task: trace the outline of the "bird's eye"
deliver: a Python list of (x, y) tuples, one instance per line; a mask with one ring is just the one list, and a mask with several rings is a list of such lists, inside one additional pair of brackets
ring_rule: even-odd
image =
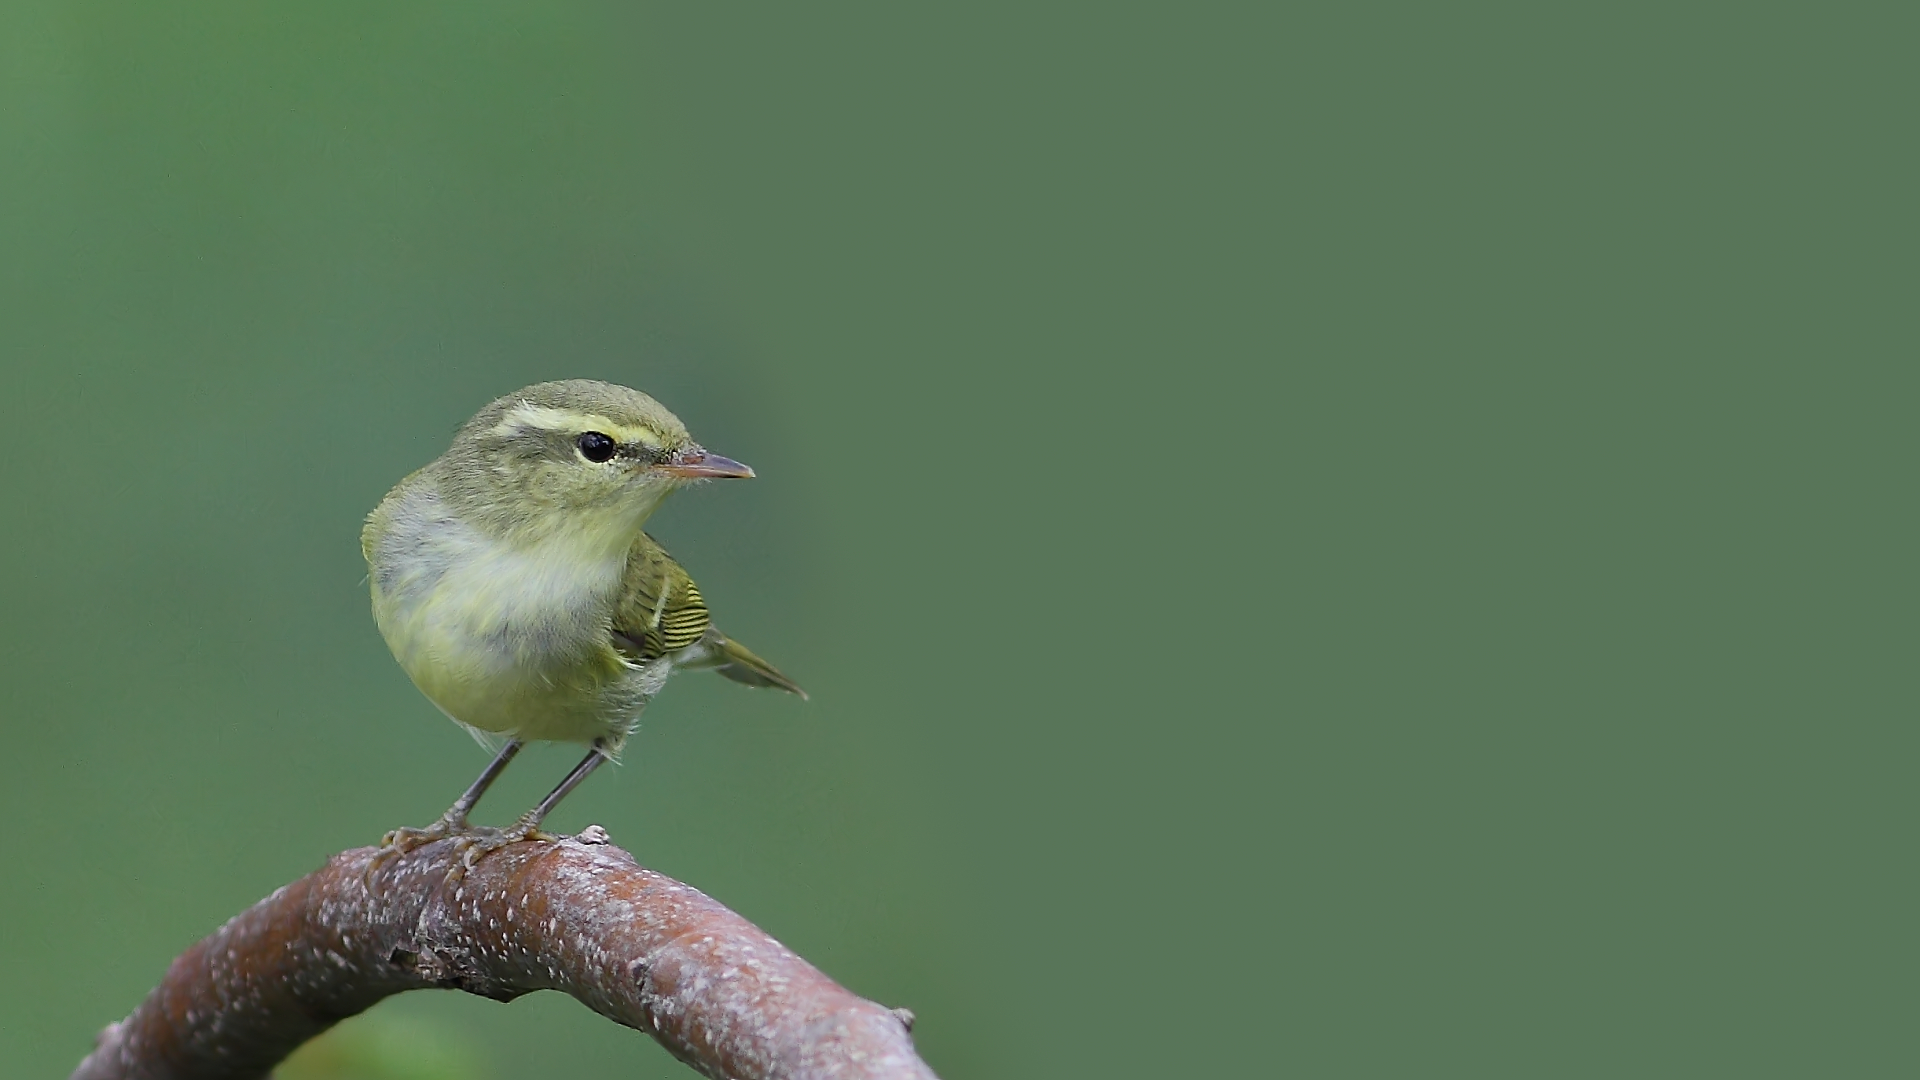
[(590, 431), (579, 435), (575, 442), (581, 455), (590, 462), (601, 463), (609, 461), (615, 454), (616, 444), (614, 439), (601, 432)]

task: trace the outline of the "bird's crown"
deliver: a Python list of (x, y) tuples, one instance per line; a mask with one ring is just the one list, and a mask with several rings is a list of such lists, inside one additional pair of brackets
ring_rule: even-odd
[(522, 439), (546, 441), (553, 437), (572, 438), (588, 432), (600, 432), (621, 445), (672, 454), (693, 442), (681, 420), (649, 395), (627, 387), (595, 380), (576, 379), (538, 383), (500, 398), (489, 404), (464, 425), (456, 441), (478, 445), (497, 444)]

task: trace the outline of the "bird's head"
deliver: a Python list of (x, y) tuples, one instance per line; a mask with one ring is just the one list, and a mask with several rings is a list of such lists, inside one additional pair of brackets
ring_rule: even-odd
[(569, 380), (536, 384), (491, 402), (462, 427), (449, 451), (436, 464), (441, 495), (464, 520), (493, 534), (522, 543), (564, 536), (620, 552), (663, 499), (680, 486), (705, 479), (752, 477), (754, 471), (739, 462), (708, 452), (693, 440), (680, 420), (652, 397), (623, 386), (591, 380)]

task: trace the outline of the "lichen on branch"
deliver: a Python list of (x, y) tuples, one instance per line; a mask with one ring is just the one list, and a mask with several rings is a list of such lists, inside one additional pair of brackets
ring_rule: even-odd
[(648, 1033), (675, 1056), (711, 1078), (934, 1078), (912, 1048), (909, 1011), (890, 1009), (849, 992), (744, 919), (692, 887), (645, 868), (593, 826), (576, 838), (516, 843), (490, 852), (462, 872), (462, 844), (446, 839), (376, 860), (374, 848), (352, 849), (254, 905), (176, 959), (162, 982), (128, 1018), (107, 1028), (72, 1080), (256, 1080), (305, 1041), (397, 992), (434, 987), (458, 989), (502, 1001), (543, 988), (564, 991), (613, 1021)]

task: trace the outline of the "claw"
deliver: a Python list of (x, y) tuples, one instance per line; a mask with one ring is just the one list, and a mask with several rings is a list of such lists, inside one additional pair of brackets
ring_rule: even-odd
[(449, 871), (445, 885), (457, 885), (480, 860), (496, 852), (522, 842), (556, 841), (562, 838), (544, 832), (524, 821), (506, 829), (468, 829), (454, 839), (460, 849), (459, 863)]
[(363, 883), (370, 890), (372, 876), (390, 860), (405, 855), (422, 846), (439, 840), (466, 835), (474, 830), (465, 820), (444, 816), (425, 828), (403, 827), (392, 830), (384, 835), (378, 849), (368, 863), (362, 875)]
[(521, 744), (518, 739), (508, 744), (469, 789), (437, 822), (423, 829), (403, 828), (388, 832), (363, 873), (363, 883), (371, 893), (371, 875), (388, 860), (438, 840), (451, 839), (460, 846), (460, 863), (449, 871), (445, 885), (456, 885), (466, 872), (488, 854), (521, 841), (556, 841), (563, 838), (543, 831), (538, 827), (559, 801), (611, 755), (606, 740), (596, 740), (589, 754), (537, 805), (508, 829), (476, 828), (467, 824), (467, 814), (506, 763), (518, 752)]

